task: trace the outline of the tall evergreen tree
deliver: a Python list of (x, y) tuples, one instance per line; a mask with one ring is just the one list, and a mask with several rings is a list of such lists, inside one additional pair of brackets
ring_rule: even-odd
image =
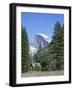
[(22, 38), (21, 37), (22, 44), (21, 42), (22, 46), (22, 50), (21, 48), (22, 52), (22, 64), (21, 62), (22, 66), (21, 64), (22, 68), (21, 67), (22, 71), (21, 69), (22, 73), (23, 73), (28, 71), (30, 67), (29, 54), (29, 48), (28, 37), (25, 27), (23, 29), (23, 26), (21, 30)]
[(58, 23), (60, 22), (56, 22), (54, 30), (54, 34), (52, 38), (52, 40), (49, 46), (49, 58), (52, 64), (51, 63), (51, 67), (53, 70), (57, 70), (64, 69), (64, 27), (60, 25), (62, 24)]

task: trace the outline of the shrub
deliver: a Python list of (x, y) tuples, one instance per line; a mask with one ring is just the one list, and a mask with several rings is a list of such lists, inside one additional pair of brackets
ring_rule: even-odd
[(41, 71), (42, 69), (42, 65), (41, 67), (40, 63), (35, 63), (35, 66), (33, 68), (34, 71)]

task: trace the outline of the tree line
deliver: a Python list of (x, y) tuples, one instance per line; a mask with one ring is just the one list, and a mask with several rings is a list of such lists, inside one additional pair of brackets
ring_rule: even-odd
[[(60, 22), (56, 22), (54, 26), (54, 31), (51, 42), (50, 42), (48, 46), (42, 49), (41, 50), (41, 45), (39, 48), (37, 52), (33, 57), (35, 63), (40, 63), (40, 64), (42, 68), (41, 70), (39, 66), (37, 66), (38, 68), (38, 70), (45, 71), (49, 71), (60, 70), (64, 70), (64, 25), (61, 25)], [(22, 28), (22, 66), (21, 70), (22, 68), (22, 73), (26, 72), (30, 70), (30, 66), (31, 62), (30, 58), (31, 56), (29, 54), (29, 45), (28, 36), (25, 28)]]

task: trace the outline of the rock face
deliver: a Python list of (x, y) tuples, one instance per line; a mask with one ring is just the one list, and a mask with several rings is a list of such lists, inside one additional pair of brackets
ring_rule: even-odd
[(29, 52), (31, 56), (34, 56), (35, 52), (36, 53), (40, 46), (41, 46), (41, 49), (48, 46), (49, 42), (50, 42), (48, 36), (44, 35), (46, 34), (39, 33), (34, 36), (34, 41), (30, 43), (29, 48), (30, 48), (30, 52)]
[(32, 57), (37, 51), (38, 50), (34, 47), (30, 45), (30, 47), (29, 45), (30, 51), (29, 53)]
[(36, 45), (38, 49), (41, 45), (41, 48), (47, 47), (49, 43), (49, 39), (48, 36), (44, 35), (46, 34), (38, 33), (35, 37)]

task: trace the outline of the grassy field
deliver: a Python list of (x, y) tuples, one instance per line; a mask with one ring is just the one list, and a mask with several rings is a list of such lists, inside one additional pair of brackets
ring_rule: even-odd
[(53, 76), (64, 75), (64, 71), (46, 71), (40, 72), (42, 71), (36, 72), (37, 71), (34, 71), (30, 72), (24, 73), (20, 76), (23, 77), (32, 77), (45, 76)]

